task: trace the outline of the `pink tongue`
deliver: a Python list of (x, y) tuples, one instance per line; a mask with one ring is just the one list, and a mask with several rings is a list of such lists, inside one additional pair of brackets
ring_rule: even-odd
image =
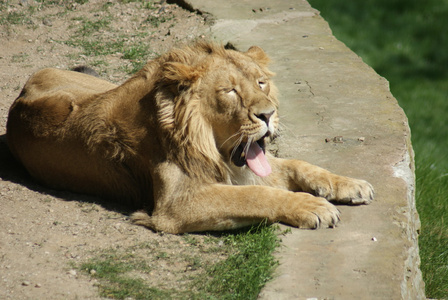
[(268, 162), (261, 148), (258, 144), (259, 143), (253, 142), (250, 146), (247, 152), (246, 157), (246, 161), (249, 168), (257, 175), (261, 177), (263, 177), (267, 176), (272, 172), (271, 167)]

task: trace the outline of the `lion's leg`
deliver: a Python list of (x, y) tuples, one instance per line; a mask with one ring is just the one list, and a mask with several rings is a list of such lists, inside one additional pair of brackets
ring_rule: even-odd
[[(70, 98), (62, 92), (58, 96), (37, 98), (37, 99), (23, 97), (16, 100), (10, 111), (7, 126), (7, 139), (10, 150), (14, 155), (24, 166), (30, 174), (42, 184), (57, 189), (62, 189), (92, 194), (104, 194), (107, 189), (107, 180), (112, 172), (107, 163), (87, 152), (86, 148), (82, 141), (72, 132), (68, 130), (67, 121), (76, 109)], [(126, 186), (126, 183), (119, 186)]]
[(27, 167), (28, 155), (35, 156), (37, 152), (45, 152), (40, 141), (45, 140), (49, 143), (53, 143), (58, 137), (56, 133), (61, 129), (61, 125), (68, 117), (71, 112), (71, 102), (64, 97), (29, 99), (25, 97), (19, 97), (13, 104), (9, 113), (7, 125), (7, 138), (9, 147), (16, 157)]
[(292, 191), (299, 191), (308, 192), (320, 197), (324, 197), (328, 200), (346, 204), (368, 204), (373, 200), (374, 192), (373, 188), (367, 181), (336, 175), (326, 170), (303, 161), (297, 160), (287, 160), (276, 158), (271, 158), (270, 161), (273, 166), (273, 173), (270, 177), (266, 179), (270, 185), (285, 188)]
[(142, 225), (158, 231), (163, 231), (171, 233), (232, 229), (256, 223), (265, 220), (272, 222), (278, 221), (301, 228), (333, 227), (339, 220), (339, 211), (330, 203), (324, 199), (316, 197), (306, 193), (296, 193), (264, 186), (232, 186), (215, 184), (203, 189), (191, 198), (176, 201), (176, 205), (165, 206), (161, 205), (154, 211), (152, 217), (142, 212), (135, 213), (132, 217), (135, 224)]

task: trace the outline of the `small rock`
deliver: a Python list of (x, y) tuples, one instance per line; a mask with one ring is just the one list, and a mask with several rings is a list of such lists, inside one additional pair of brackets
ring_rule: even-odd
[(53, 25), (51, 20), (49, 19), (43, 19), (42, 23), (47, 26), (52, 27)]
[(343, 143), (343, 137), (341, 136), (337, 136), (333, 138), (333, 142), (338, 143)]
[(36, 283), (35, 286), (35, 288), (40, 288), (41, 286), (41, 284), (40, 283)]
[(375, 242), (377, 241), (377, 238), (376, 237), (372, 237), (372, 239), (371, 240)]
[(89, 273), (92, 275), (95, 275), (96, 274), (96, 270), (92, 269), (91, 269)]
[(344, 141), (343, 136), (335, 136), (337, 137), (330, 138), (326, 138), (325, 141), (326, 143), (330, 142), (339, 143), (344, 143)]
[(31, 283), (28, 281), (23, 281), (22, 284), (22, 286), (29, 286)]
[(76, 270), (71, 270), (66, 273), (72, 276), (76, 276), (77, 274)]

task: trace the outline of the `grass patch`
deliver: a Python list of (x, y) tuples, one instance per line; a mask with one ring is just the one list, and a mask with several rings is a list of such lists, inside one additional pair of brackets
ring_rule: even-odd
[(13, 11), (11, 12), (6, 14), (2, 16), (2, 17), (0, 20), (0, 24), (7, 24), (14, 25), (23, 24), (27, 22), (26, 13), (22, 12)]
[(24, 53), (18, 53), (20, 54), (16, 54), (12, 56), (11, 61), (13, 63), (20, 63), (24, 62), (28, 59), (29, 55), (30, 54)]
[[(146, 28), (140, 30), (136, 30), (133, 34), (125, 33), (120, 33), (121, 29), (113, 28), (111, 24), (113, 17), (107, 13), (109, 6), (103, 6), (103, 10), (106, 11), (106, 15), (92, 20), (85, 17), (78, 17), (73, 19), (78, 22), (77, 29), (70, 39), (62, 42), (70, 46), (80, 48), (82, 55), (89, 57), (113, 55), (121, 55), (122, 59), (126, 60), (130, 63), (121, 68), (128, 74), (134, 73), (143, 67), (148, 60), (156, 56), (156, 53), (150, 50), (150, 45), (148, 39), (149, 33)], [(160, 22), (164, 22), (160, 16)]]
[[(162, 290), (149, 286), (144, 279), (130, 275), (131, 272), (143, 274), (148, 274), (151, 269), (148, 265), (147, 261), (141, 258), (129, 253), (133, 251), (131, 246), (128, 248), (120, 251), (116, 250), (108, 250), (98, 255), (80, 266), (81, 270), (89, 274), (94, 278), (100, 280), (98, 285), (101, 296), (113, 299), (123, 299), (127, 298), (140, 299), (163, 299), (170, 298), (172, 293), (170, 290)], [(155, 258), (160, 260), (160, 255)]]
[(105, 30), (110, 29), (111, 18), (112, 17), (108, 16), (94, 21), (83, 18), (79, 19), (77, 19), (83, 23), (77, 32), (77, 35), (83, 37), (90, 36), (94, 33), (100, 30)]
[(151, 51), (148, 43), (135, 45), (128, 42), (126, 37), (122, 36), (109, 40), (94, 37), (88, 38), (84, 37), (81, 38), (75, 37), (65, 42), (68, 45), (81, 48), (82, 50), (82, 55), (88, 56), (88, 57), (103, 56), (115, 54), (121, 55), (122, 59), (129, 61), (131, 67), (127, 66), (123, 67), (128, 74), (134, 73), (142, 68), (150, 58), (151, 58), (157, 55)]
[(426, 292), (428, 297), (438, 299), (448, 299), (448, 218), (447, 214), (448, 210), (447, 192), (448, 182), (448, 174), (440, 172), (435, 165), (433, 160), (425, 161), (426, 157), (419, 158), (416, 172), (417, 176), (417, 190), (418, 208), (422, 224), (422, 233), (419, 238), (420, 253), (421, 259), (421, 269), (424, 276), (426, 287)]
[[(270, 278), (277, 263), (272, 254), (279, 243), (276, 233), (276, 226), (259, 225), (247, 230), (234, 233), (225, 233), (221, 235), (196, 235), (188, 234), (181, 237), (183, 241), (181, 247), (171, 247), (157, 243), (153, 245), (148, 243), (133, 246), (123, 249), (113, 249), (102, 252), (79, 266), (81, 270), (99, 281), (100, 296), (115, 299), (123, 299), (127, 298), (140, 299), (256, 299), (260, 290)], [(163, 268), (167, 264), (173, 264), (178, 266), (176, 274), (170, 267), (170, 277), (165, 278)], [(226, 257), (217, 260), (216, 257)]]
[(272, 277), (273, 268), (277, 265), (277, 261), (273, 257), (273, 252), (279, 244), (278, 239), (274, 231), (274, 227), (270, 227), (263, 225), (252, 228), (249, 232), (225, 236), (224, 242), (227, 247), (238, 249), (237, 251), (230, 254), (226, 260), (218, 263), (209, 267), (205, 277), (209, 280), (201, 280), (199, 285), (200, 289), (206, 291), (206, 293), (220, 299), (256, 299), (260, 290)]
[[(156, 12), (157, 7), (151, 2), (140, 0), (123, 0), (118, 2), (124, 4), (136, 2), (143, 10), (148, 11), (148, 16), (140, 18), (135, 17), (132, 19), (134, 23), (132, 33), (121, 27), (113, 26), (114, 16), (111, 12), (113, 6), (118, 4), (110, 1), (103, 4), (90, 16), (78, 16), (71, 18), (73, 25), (69, 26), (68, 30), (72, 33), (69, 39), (56, 41), (65, 44), (69, 46), (79, 48), (81, 52), (75, 58), (71, 53), (72, 59), (76, 60), (83, 56), (88, 57), (100, 57), (110, 55), (118, 55), (128, 63), (121, 65), (122, 70), (129, 74), (134, 73), (143, 67), (147, 61), (157, 56), (157, 53), (151, 50), (150, 40), (149, 36), (163, 24), (172, 21), (174, 17), (172, 13), (168, 12)], [(13, 5), (6, 1), (0, 1), (0, 25), (4, 25), (8, 33), (14, 29), (14, 25), (20, 25), (35, 26), (36, 22), (41, 22), (41, 20), (33, 20), (36, 11), (41, 11), (47, 7), (56, 6), (61, 6), (61, 0), (49, 1), (38, 0), (36, 5), (29, 5), (25, 8), (19, 5)], [(56, 16), (66, 15), (76, 7), (88, 2), (88, 0), (70, 0), (68, 1), (63, 1), (63, 9), (57, 13)]]
[(81, 266), (84, 271), (87, 271), (94, 277), (108, 283), (100, 285), (101, 296), (116, 299), (124, 299), (130, 297), (137, 299), (153, 299), (156, 297), (165, 297), (169, 295), (168, 291), (161, 291), (155, 288), (148, 287), (142, 279), (132, 278), (126, 275), (126, 273), (136, 270), (143, 272), (147, 272), (151, 269), (147, 265), (146, 261), (137, 258), (131, 254), (122, 254), (112, 250), (102, 254)]
[(9, 6), (1, 0), (0, 3), (0, 17), (0, 25), (5, 25), (9, 26), (14, 25), (33, 25), (33, 22), (31, 18), (35, 11), (35, 8), (31, 6), (26, 10), (20, 10), (11, 8), (8, 12)]
[(448, 187), (448, 164), (446, 148), (448, 139), (448, 124), (446, 116), (448, 109), (448, 38), (445, 33), (448, 23), (448, 2), (436, 0), (421, 1), (389, 0), (342, 1), (310, 0), (311, 5), (320, 10), (323, 16), (329, 23), (335, 35), (360, 56), (381, 75), (390, 80), (391, 90), (407, 114), (412, 132), (412, 141), (416, 156), (416, 198), (422, 226), (419, 244), (422, 263), (421, 267), (426, 287), (426, 295), (430, 298), (448, 298), (448, 205), (447, 201)]
[(171, 16), (155, 16), (151, 15), (149, 16), (148, 16), (145, 22), (146, 22), (157, 28), (162, 24), (169, 21), (173, 19), (173, 17)]

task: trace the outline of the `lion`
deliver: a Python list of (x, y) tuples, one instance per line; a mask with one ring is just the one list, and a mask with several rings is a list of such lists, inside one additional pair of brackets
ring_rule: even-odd
[(227, 230), (254, 224), (266, 220), (271, 223), (280, 222), (300, 228), (334, 227), (340, 219), (340, 212), (332, 202), (355, 205), (368, 204), (373, 200), (374, 190), (367, 181), (340, 176), (303, 161), (277, 158), (264, 149), (277, 133), (279, 124), (277, 91), (272, 79), (274, 75), (268, 68), (269, 58), (259, 46), (252, 46), (245, 52), (227, 49), (223, 46), (212, 42), (197, 42), (170, 51), (149, 62), (131, 78), (118, 86), (96, 77), (78, 72), (49, 68), (41, 70), (32, 75), (10, 109), (7, 125), (7, 141), (11, 151), (37, 181), (51, 188), (94, 195), (118, 201), (135, 210), (131, 217), (133, 223), (158, 231), (176, 234), (190, 232)]

